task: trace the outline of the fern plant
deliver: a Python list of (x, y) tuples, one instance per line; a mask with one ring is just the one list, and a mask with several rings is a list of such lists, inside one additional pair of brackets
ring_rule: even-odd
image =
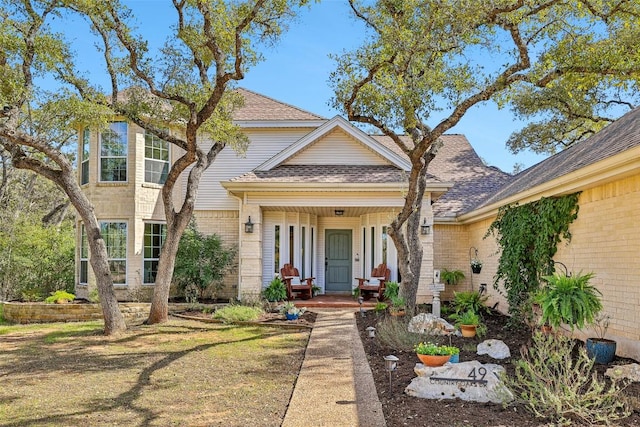
[(548, 283), (538, 293), (535, 299), (540, 306), (542, 311), (541, 322), (557, 327), (563, 323), (568, 324), (572, 330), (576, 327), (582, 328), (587, 324), (593, 323), (597, 315), (602, 309), (602, 304), (600, 300), (601, 294), (599, 290), (588, 282), (594, 277), (593, 273), (583, 274), (579, 273), (573, 276), (556, 273), (542, 278)]

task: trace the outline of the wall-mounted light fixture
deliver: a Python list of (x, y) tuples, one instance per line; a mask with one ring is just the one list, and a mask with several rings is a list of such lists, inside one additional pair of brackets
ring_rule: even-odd
[(245, 233), (253, 233), (254, 225), (251, 221), (251, 217), (249, 215), (248, 220), (248, 221), (244, 223), (245, 229), (244, 227)]
[(335, 209), (334, 212), (335, 216), (343, 216), (344, 214), (344, 210), (342, 209)]
[(431, 228), (431, 226), (427, 224), (427, 220), (426, 217), (425, 217), (422, 225), (420, 226), (421, 232), (422, 235), (426, 235), (430, 234)]

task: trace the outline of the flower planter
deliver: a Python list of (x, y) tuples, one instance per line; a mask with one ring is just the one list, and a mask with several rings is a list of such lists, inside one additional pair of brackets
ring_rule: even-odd
[(589, 357), (595, 359), (595, 363), (600, 364), (608, 364), (612, 362), (615, 357), (616, 347), (616, 342), (608, 339), (588, 338), (586, 341), (586, 347), (587, 353)]
[(450, 358), (449, 362), (452, 363), (459, 363), (459, 353), (458, 353), (450, 356)]
[(477, 326), (475, 325), (460, 325), (460, 329), (462, 336), (468, 338), (472, 338), (476, 336), (476, 330)]
[(286, 319), (291, 321), (292, 320), (297, 320), (299, 318), (299, 314), (295, 314), (285, 313)]
[(422, 363), (427, 366), (434, 367), (442, 366), (450, 360), (451, 356), (449, 355), (435, 355), (417, 354), (417, 356)]
[(473, 266), (472, 264), (471, 269), (472, 267), (472, 273), (475, 274), (480, 274), (482, 269), (482, 266)]

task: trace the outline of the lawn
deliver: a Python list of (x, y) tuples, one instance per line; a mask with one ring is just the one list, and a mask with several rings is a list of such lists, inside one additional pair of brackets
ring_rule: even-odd
[(101, 322), (29, 325), (2, 325), (0, 329), (0, 426), (55, 426), (68, 425), (115, 426), (184, 426), (207, 425), (242, 426), (250, 425), (279, 426), (284, 416), (303, 357), (309, 333), (268, 327), (235, 326), (202, 323), (190, 320), (172, 320), (163, 325), (131, 327), (124, 335), (112, 338), (103, 336)]

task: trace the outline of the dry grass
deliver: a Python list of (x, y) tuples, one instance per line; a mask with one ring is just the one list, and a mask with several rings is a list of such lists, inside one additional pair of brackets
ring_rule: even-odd
[(110, 426), (202, 426), (206, 425), (241, 426), (251, 425), (279, 426), (283, 419), (304, 354), (309, 333), (273, 328), (206, 324), (189, 320), (173, 320), (163, 325), (133, 327), (120, 337), (104, 337), (101, 333), (102, 325), (98, 322), (63, 324), (3, 326), (0, 331), (0, 426), (69, 426), (73, 425)]

